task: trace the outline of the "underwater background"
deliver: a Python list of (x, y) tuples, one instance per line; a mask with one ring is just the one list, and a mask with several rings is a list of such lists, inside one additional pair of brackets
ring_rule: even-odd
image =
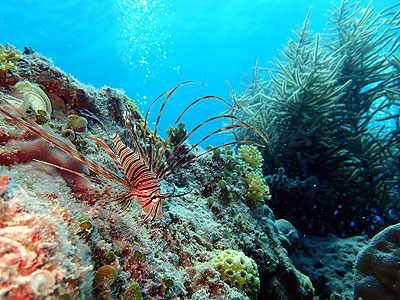
[[(252, 74), (255, 60), (259, 59), (260, 65), (267, 67), (289, 37), (293, 38), (292, 30), (302, 24), (311, 5), (311, 29), (317, 33), (322, 32), (328, 20), (325, 15), (332, 6), (330, 0), (301, 0), (217, 1), (127, 1), (121, 0), (87, 1), (83, 4), (77, 0), (63, 2), (48, 0), (39, 1), (11, 0), (2, 4), (0, 23), (0, 44), (8, 42), (20, 49), (27, 46), (52, 59), (57, 66), (85, 83), (99, 88), (105, 85), (123, 89), (138, 105), (143, 113), (149, 103), (163, 92), (186, 80), (192, 80), (207, 83), (208, 87), (193, 87), (184, 91), (179, 100), (172, 101), (165, 114), (174, 120), (177, 109), (189, 103), (204, 92), (228, 99), (229, 91), (226, 82), (236, 91), (242, 92), (244, 88), (240, 84), (243, 78)], [(216, 113), (224, 111), (227, 107), (217, 102), (211, 111), (206, 104), (188, 112), (185, 122), (189, 125), (195, 125)], [(394, 0), (373, 1), (377, 11), (394, 4)], [(212, 140), (213, 144), (230, 139), (225, 135)], [(168, 125), (168, 121), (160, 124), (164, 133)], [(370, 1), (359, 1), (364, 8)]]
[[(384, 0), (376, 1), (149, 1), (126, 1), (7, 1), (0, 10), (0, 300), (72, 299), (291, 300), (357, 300), (400, 299), (400, 116), (400, 2)], [(146, 110), (154, 99), (161, 99), (153, 106), (147, 123)], [(164, 98), (166, 105), (158, 125), (157, 115)], [(208, 140), (199, 147), (197, 143), (204, 137)], [(187, 105), (182, 119), (175, 120)]]

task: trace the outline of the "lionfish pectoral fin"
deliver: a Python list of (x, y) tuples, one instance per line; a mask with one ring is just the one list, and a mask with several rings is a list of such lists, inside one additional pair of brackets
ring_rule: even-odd
[(140, 208), (141, 206), (140, 214), (142, 211), (148, 214), (146, 216), (143, 220), (143, 222), (146, 222), (151, 216), (151, 222), (155, 219), (161, 219), (164, 214), (164, 210), (162, 204), (162, 198), (157, 201), (150, 200), (145, 202), (138, 199), (137, 198)]
[(63, 167), (59, 165), (54, 164), (40, 160), (36, 159), (34, 159), (32, 160), (46, 165), (51, 166), (60, 170), (68, 172), (81, 177), (88, 179), (97, 183), (100, 183), (100, 181), (96, 178), (92, 176), (85, 174), (81, 172), (75, 171), (68, 168)]

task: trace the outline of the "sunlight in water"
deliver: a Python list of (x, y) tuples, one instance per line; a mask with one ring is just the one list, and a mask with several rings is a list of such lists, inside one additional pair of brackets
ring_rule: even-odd
[(170, 53), (171, 53), (172, 37), (170, 30), (170, 26), (167, 21), (171, 7), (158, 1), (132, 0), (127, 0), (119, 1), (117, 0), (113, 2), (119, 11), (119, 16), (118, 20), (120, 28), (120, 33), (122, 40), (122, 44), (119, 48), (120, 53), (126, 64), (130, 66), (132, 72), (142, 74), (148, 79), (154, 78), (158, 75), (157, 70), (161, 65), (165, 66)]

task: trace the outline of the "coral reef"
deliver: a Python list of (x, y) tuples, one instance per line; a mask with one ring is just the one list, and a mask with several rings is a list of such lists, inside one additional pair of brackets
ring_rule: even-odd
[[(182, 121), (169, 128), (167, 134), (172, 146), (183, 144), (178, 154), (190, 159), (200, 154), (200, 158), (185, 165), (160, 183), (162, 192), (176, 191), (176, 196), (164, 201), (166, 218), (152, 223), (143, 223), (138, 211), (111, 210), (96, 198), (101, 198), (101, 187), (86, 178), (97, 178), (79, 162), (28, 132), (4, 115), (0, 115), (0, 298), (13, 300), (22, 299), (225, 299), (229, 300), (270, 299), (350, 299), (352, 294), (352, 268), (356, 253), (368, 242), (366, 237), (339, 238), (310, 236), (333, 233), (344, 237), (355, 233), (371, 234), (396, 220), (399, 215), (399, 130), (400, 70), (398, 26), (399, 22), (398, 4), (380, 12), (375, 18), (372, 5), (365, 8), (345, 0), (329, 13), (331, 35), (314, 35), (310, 28), (310, 14), (281, 53), (283, 59), (275, 59), (271, 70), (255, 66), (252, 80), (243, 95), (231, 94), (237, 109), (229, 111), (264, 132), (270, 142), (261, 154), (255, 146), (244, 146), (213, 150), (197, 148), (189, 155), (185, 154), (193, 145), (184, 140), (188, 131)], [(0, 47), (1, 70), (0, 75), (1, 96), (8, 100), (10, 94), (41, 128), (62, 139), (81, 154), (122, 178), (121, 172), (104, 150), (84, 133), (90, 134), (112, 146), (107, 131), (117, 132), (128, 146), (132, 145), (130, 131), (125, 127), (124, 116), (128, 113), (140, 136), (156, 136), (147, 126), (136, 104), (121, 91), (106, 87), (98, 90), (84, 85), (52, 64), (49, 60), (30, 49), (22, 54), (12, 46)], [(398, 226), (390, 227), (374, 238), (357, 259), (354, 296), (365, 299), (386, 298), (398, 293), (395, 283), (398, 270)], [(232, 132), (237, 140), (258, 140), (258, 136), (242, 127)], [(158, 136), (144, 148), (171, 153), (172, 147), (162, 147), (164, 140)], [(78, 114), (85, 109), (93, 114), (88, 120)], [(80, 201), (85, 192), (93, 197), (88, 201)], [(96, 118), (105, 123), (104, 128), (96, 122)], [(267, 81), (265, 71), (271, 72)], [(47, 161), (50, 166), (37, 161)], [(76, 173), (87, 175), (84, 179)]]
[[(79, 295), (90, 295), (90, 290), (82, 284), (83, 278), (90, 276), (90, 271), (92, 267), (88, 262), (85, 251), (86, 247), (67, 228), (67, 216), (56, 206), (51, 209), (51, 203), (47, 204), (49, 210), (53, 214), (45, 214), (37, 208), (29, 209), (31, 212), (24, 208), (28, 203), (32, 206), (36, 196), (33, 191), (20, 189), (13, 189), (14, 197), (9, 197), (9, 191), (0, 202), (0, 299), (38, 299), (47, 295), (60, 296), (67, 294), (73, 298)], [(9, 174), (16, 180), (16, 176)]]
[[(310, 28), (310, 10), (302, 26), (297, 28), (295, 35), (280, 52), (282, 59), (274, 58), (272, 69), (262, 68), (256, 63), (252, 79), (246, 86), (247, 90), (240, 96), (232, 90), (231, 97), (236, 107), (224, 113), (236, 115), (251, 125), (260, 129), (268, 139), (270, 147), (263, 150), (263, 169), (272, 192), (272, 198), (269, 204), (278, 217), (286, 218), (299, 230), (306, 233), (324, 235), (332, 233), (342, 236), (367, 233), (372, 234), (395, 221), (400, 213), (398, 184), (400, 176), (399, 159), (399, 130), (398, 117), (400, 76), (398, 58), (395, 53), (400, 46), (397, 28), (399, 24), (398, 4), (384, 10), (375, 16), (372, 4), (364, 8), (358, 4), (345, 0), (328, 13), (329, 24), (327, 34), (313, 34)], [(258, 142), (257, 137), (247, 130), (237, 128), (233, 133), (235, 138), (239, 140), (246, 137)]]
[[(32, 196), (19, 203), (18, 209), (26, 213), (18, 216), (33, 215), (43, 219), (40, 241), (49, 242), (48, 249), (41, 249), (37, 256), (44, 260), (45, 265), (33, 265), (28, 274), (39, 275), (33, 289), (38, 293), (42, 292), (50, 298), (71, 299), (93, 299), (100, 298), (119, 299), (126, 297), (147, 299), (250, 299), (245, 293), (224, 283), (210, 261), (215, 257), (218, 250), (230, 249), (242, 252), (259, 266), (260, 294), (272, 299), (313, 299), (314, 290), (309, 279), (295, 268), (281, 245), (273, 214), (262, 200), (256, 208), (252, 206), (247, 196), (245, 171), (253, 170), (235, 149), (220, 149), (207, 153), (161, 182), (162, 191), (175, 191), (182, 196), (172, 198), (165, 202), (165, 219), (151, 223), (143, 223), (140, 214), (134, 209), (121, 214), (106, 208), (100, 203), (79, 200), (80, 193), (91, 191), (95, 197), (97, 188), (90, 180), (33, 160), (41, 160), (85, 174), (89, 173), (81, 164), (20, 127), (4, 115), (0, 115), (0, 142), (2, 149), (0, 156), (0, 175), (6, 176), (1, 187), (6, 206), (20, 200), (20, 191), (29, 191)], [(28, 81), (39, 86), (46, 94), (51, 102), (52, 112), (47, 121), (41, 127), (57, 137), (65, 136), (68, 115), (78, 115), (81, 109), (86, 108), (104, 120), (108, 129), (119, 132), (122, 140), (129, 144), (129, 133), (122, 118), (126, 112), (130, 112), (139, 132), (153, 133), (144, 127), (144, 121), (135, 104), (123, 92), (108, 88), (98, 90), (84, 85), (55, 67), (45, 58), (34, 52), (26, 52), (17, 63), (16, 78), (20, 81)], [(94, 142), (83, 134), (76, 134), (75, 139), (66, 142), (91, 159), (117, 174), (121, 172), (110, 157)], [(13, 299), (35, 297), (30, 284), (24, 282), (16, 288), (5, 292)], [(105, 129), (89, 118), (85, 131), (111, 144)], [(4, 80), (0, 83), (4, 97), (12, 93), (14, 84)], [(19, 280), (19, 274), (0, 272), (8, 276), (7, 282), (12, 283)], [(184, 129), (181, 124), (172, 142), (179, 143)], [(29, 255), (31, 239), (22, 243)], [(21, 272), (26, 272), (25, 263), (19, 256)], [(51, 287), (51, 278), (45, 271), (51, 272), (55, 279), (55, 286)], [(182, 153), (191, 146), (186, 141)], [(112, 271), (106, 276), (101, 275), (104, 270)], [(204, 153), (203, 149), (197, 149), (195, 153)], [(13, 211), (0, 209), (8, 214)], [(6, 229), (15, 225), (8, 223)]]

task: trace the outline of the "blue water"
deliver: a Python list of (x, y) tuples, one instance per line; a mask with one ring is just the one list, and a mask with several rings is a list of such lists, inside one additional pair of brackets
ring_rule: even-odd
[[(312, 4), (311, 29), (320, 33), (328, 20), (324, 15), (328, 9), (332, 9), (331, 0), (245, 0), (193, 1), (175, 0), (167, 1), (105, 0), (67, 1), (43, 0), (39, 1), (27, 0), (10, 0), (2, 2), (0, 14), (0, 44), (8, 42), (20, 49), (27, 45), (53, 60), (56, 65), (82, 82), (99, 88), (105, 85), (125, 90), (128, 96), (135, 100), (142, 111), (146, 110), (148, 103), (163, 92), (186, 80), (205, 82), (208, 86), (196, 85), (188, 86), (177, 93), (166, 110), (162, 130), (168, 127), (178, 112), (197, 97), (210, 94), (229, 99), (229, 91), (226, 81), (236, 90), (240, 92), (244, 90), (240, 83), (246, 74), (250, 77), (255, 59), (258, 58), (262, 67), (268, 64), (292, 35), (291, 30), (303, 22), (309, 8)], [(188, 112), (184, 122), (190, 127), (226, 109), (224, 105), (210, 101)], [(378, 10), (394, 4), (396, 0), (379, 0), (374, 3)], [(364, 7), (370, 1), (360, 1)]]

